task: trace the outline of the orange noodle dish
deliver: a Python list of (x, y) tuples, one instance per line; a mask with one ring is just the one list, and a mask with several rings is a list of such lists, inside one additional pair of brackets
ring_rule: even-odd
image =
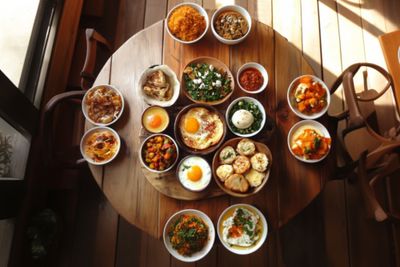
[(197, 39), (205, 31), (206, 27), (206, 22), (204, 17), (194, 8), (190, 6), (184, 6), (177, 7), (172, 13), (168, 21), (168, 27), (171, 33), (176, 37), (181, 40), (186, 41), (191, 41)]
[(114, 156), (117, 151), (118, 146), (118, 142), (116, 138), (112, 132), (106, 130), (100, 131), (92, 133), (88, 137), (85, 142), (85, 154), (91, 159), (95, 162), (102, 162), (108, 160)]
[(174, 249), (178, 251), (178, 253), (184, 256), (189, 256), (196, 252), (202, 250), (208, 241), (208, 237), (209, 231), (208, 227), (200, 217), (193, 215), (186, 215), (182, 215), (171, 224), (168, 234), (172, 245)]
[(104, 124), (109, 123), (116, 119), (121, 111), (122, 107), (122, 99), (120, 95), (115, 91), (106, 87), (99, 87), (90, 91), (86, 97), (85, 103), (86, 103), (88, 111), (88, 115), (91, 120), (96, 123), (102, 123)]
[(293, 153), (298, 156), (307, 159), (319, 159), (326, 155), (330, 148), (331, 143), (331, 139), (323, 136), (313, 129), (307, 128), (302, 131), (293, 141), (291, 148)]

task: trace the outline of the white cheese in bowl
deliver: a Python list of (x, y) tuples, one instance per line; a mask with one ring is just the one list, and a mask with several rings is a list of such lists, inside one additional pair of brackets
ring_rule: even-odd
[(232, 116), (232, 121), (233, 125), (239, 129), (245, 129), (250, 127), (254, 121), (254, 117), (251, 112), (247, 110), (241, 109), (242, 110), (237, 110)]
[[(231, 245), (234, 245), (242, 247), (250, 247), (259, 239), (260, 235), (259, 229), (257, 227), (259, 220), (259, 216), (251, 211), (242, 207), (235, 210), (232, 216), (223, 222), (223, 241)], [(238, 226), (237, 223), (238, 222), (243, 225)], [(233, 230), (234, 228), (239, 230)]]

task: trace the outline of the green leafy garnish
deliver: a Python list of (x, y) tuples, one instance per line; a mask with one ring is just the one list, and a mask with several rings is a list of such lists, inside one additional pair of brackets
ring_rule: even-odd
[(184, 74), (184, 80), (186, 87), (187, 92), (193, 100), (197, 100), (209, 102), (217, 101), (222, 99), (230, 93), (234, 89), (231, 86), (231, 80), (226, 72), (221, 71), (216, 69), (212, 66), (203, 62), (202, 64), (191, 64), (185, 69)]
[[(263, 118), (263, 116), (260, 109), (259, 108), (254, 102), (245, 100), (240, 100), (231, 108), (228, 115), (229, 115), (229, 122), (228, 122), (232, 130), (237, 133), (242, 134), (249, 134), (254, 132), (260, 129)], [(232, 117), (235, 112), (242, 109), (249, 111), (252, 114), (254, 118), (254, 122), (248, 128), (244, 129), (240, 129), (235, 126), (232, 121)]]

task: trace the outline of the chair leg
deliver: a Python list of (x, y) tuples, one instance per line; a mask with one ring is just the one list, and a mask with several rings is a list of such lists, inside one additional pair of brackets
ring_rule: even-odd
[[(376, 221), (381, 222), (387, 220), (389, 216), (384, 210), (377, 200), (373, 189), (370, 185), (367, 175), (366, 166), (366, 158), (367, 152), (365, 152), (360, 156), (359, 165), (357, 171), (358, 177), (358, 181), (360, 185), (360, 189), (363, 197), (366, 211), (369, 217), (373, 217)], [(379, 179), (374, 177), (372, 180)]]

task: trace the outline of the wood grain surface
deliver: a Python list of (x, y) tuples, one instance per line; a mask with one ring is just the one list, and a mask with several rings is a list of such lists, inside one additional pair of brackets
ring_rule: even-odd
[[(230, 204), (243, 201), (257, 206), (266, 214), (272, 229), (278, 229), (310, 203), (321, 191), (326, 179), (321, 170), (330, 166), (331, 157), (318, 164), (306, 164), (296, 160), (289, 152), (286, 141), (287, 134), (293, 124), (299, 120), (289, 109), (286, 99), (287, 87), (293, 79), (302, 74), (313, 74), (314, 72), (299, 50), (278, 33), (263, 23), (256, 21), (248, 38), (238, 45), (228, 46), (217, 41), (210, 31), (200, 42), (190, 45), (183, 45), (173, 40), (165, 31), (162, 20), (132, 37), (117, 50), (98, 76), (96, 84), (108, 81), (118, 88), (125, 98), (126, 110), (119, 121), (113, 126), (119, 133), (123, 141), (122, 151), (115, 161), (103, 167), (103, 172), (97, 167), (90, 166), (96, 180), (113, 206), (126, 220), (154, 236), (159, 237), (166, 219), (181, 208), (197, 208), (206, 212), (213, 220), (217, 220), (219, 213)], [(266, 90), (254, 97), (263, 102), (267, 114), (276, 122), (276, 132), (270, 136), (265, 129), (254, 138), (270, 146), (274, 158), (278, 159), (273, 166), (267, 186), (256, 195), (245, 199), (236, 199), (232, 197), (222, 196), (210, 200), (184, 201), (162, 196), (158, 191), (165, 195), (187, 200), (199, 199), (218, 196), (222, 193), (213, 180), (210, 189), (202, 193), (193, 193), (182, 188), (172, 171), (165, 177), (156, 177), (147, 171), (142, 170), (138, 157), (142, 133), (140, 115), (145, 107), (145, 103), (135, 95), (136, 85), (141, 73), (150, 65), (163, 63), (169, 65), (180, 76), (184, 67), (193, 57), (208, 56), (217, 58), (229, 67), (234, 76), (242, 64), (252, 61), (258, 62), (265, 66), (269, 74), (270, 81)], [(231, 100), (246, 94), (237, 87), (231, 98)], [(177, 105), (185, 106), (191, 102), (181, 95)], [(217, 107), (223, 114), (230, 101), (227, 101)], [(234, 136), (228, 133), (226, 140)]]
[[(86, 228), (76, 233), (75, 242), (80, 245), (74, 266), (92, 266), (82, 259), (96, 258), (96, 263), (104, 263), (96, 266), (109, 266), (105, 254), (96, 253), (94, 246), (117, 247), (115, 258), (115, 266), (276, 266), (284, 267), (299, 266), (338, 266), (342, 267), (355, 266), (371, 267), (380, 266), (400, 266), (400, 226), (392, 223), (378, 224), (366, 218), (361, 196), (357, 189), (357, 184), (341, 180), (327, 182), (321, 193), (311, 204), (277, 231), (269, 232), (267, 241), (258, 252), (245, 256), (233, 255), (218, 242), (204, 259), (194, 264), (184, 264), (173, 258), (164, 247), (163, 242), (141, 231), (122, 218), (118, 219), (118, 236), (116, 244), (105, 242), (108, 238), (90, 242), (83, 236), (103, 235), (103, 232), (92, 233), (91, 230), (104, 216), (95, 220), (84, 204), (80, 207), (82, 216), (86, 216), (88, 221), (78, 221), (77, 228), (87, 224)], [(253, 18), (271, 27), (292, 43), (311, 65), (314, 72), (326, 82), (329, 88), (338, 75), (353, 62), (367, 60), (385, 66), (379, 46), (378, 35), (400, 29), (400, 1), (396, 0), (255, 0), (194, 0), (210, 11), (224, 4), (237, 4), (247, 8)], [(171, 7), (184, 0), (121, 0), (118, 18), (119, 24), (116, 30), (116, 48), (137, 32), (164, 18)], [(265, 194), (258, 194), (250, 198), (240, 199), (221, 197), (210, 199), (205, 202), (175, 201), (156, 192), (148, 198), (158, 198), (158, 210), (178, 210), (185, 207), (200, 207), (208, 214), (217, 213), (230, 203), (243, 202), (252, 203), (269, 200), (267, 210), (272, 210), (280, 201), (280, 191), (271, 189), (282, 185), (281, 179), (271, 179), (265, 189)], [(343, 109), (342, 92), (338, 91), (334, 98), (336, 102), (331, 112)], [(275, 92), (267, 91), (269, 110), (276, 110)], [(391, 187), (395, 207), (400, 208), (398, 194), (399, 182)], [(274, 39), (262, 45), (269, 48), (265, 52), (275, 55)], [(179, 58), (169, 57), (168, 64), (180, 68)], [(263, 65), (267, 67), (281, 59), (271, 56)], [(84, 203), (92, 201), (85, 188), (82, 193)], [(99, 230), (116, 232), (113, 223)], [(179, 55), (180, 47), (164, 52), (173, 55)], [(166, 212), (160, 212), (159, 216), (160, 220), (166, 220), (170, 214)], [(277, 146), (276, 137), (272, 137), (270, 147)], [(365, 51), (365, 58), (360, 58), (357, 51)], [(369, 75), (371, 83), (378, 82), (373, 75)], [(271, 78), (270, 85), (274, 88), (275, 78)], [(358, 30), (364, 33), (351, 35)], [(379, 105), (384, 109), (389, 103)], [(329, 175), (328, 170), (320, 175)], [(91, 209), (98, 210), (97, 205)]]

